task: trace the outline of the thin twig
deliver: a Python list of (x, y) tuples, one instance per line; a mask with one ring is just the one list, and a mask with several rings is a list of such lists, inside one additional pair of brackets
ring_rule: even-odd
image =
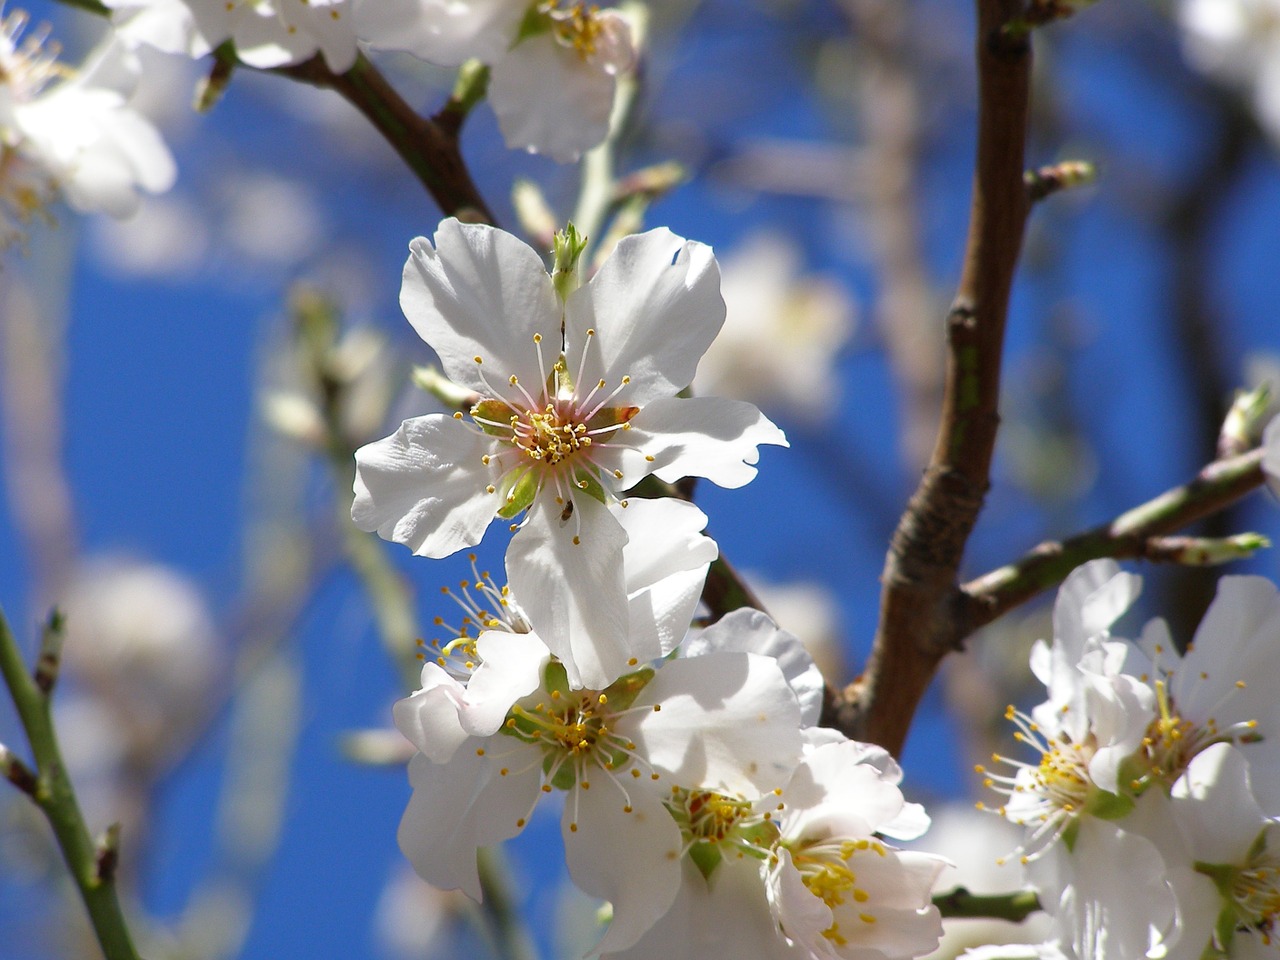
[(1234, 503), (1264, 483), (1261, 449), (1211, 463), (1188, 483), (1178, 486), (1094, 529), (1062, 541), (1044, 542), (1016, 561), (964, 584), (953, 605), (957, 641), (1041, 592), (1062, 582), (1072, 569), (1090, 560), (1101, 558), (1150, 558), (1161, 537)]
[(49, 822), (68, 869), (85, 905), (98, 942), (107, 960), (140, 960), (121, 909), (111, 871), (103, 868), (101, 857), (103, 850), (110, 849), (112, 858), (118, 857), (118, 841), (99, 847), (88, 832), (62, 758), (54, 730), (50, 699), (29, 674), (4, 615), (0, 611), (0, 670), (30, 744), (36, 767), (35, 783), (17, 784), (39, 808)]
[(431, 194), (444, 214), (469, 222), (497, 223), (476, 186), (461, 156), (458, 139), (461, 117), (456, 118), (446, 127), (415, 112), (368, 59), (361, 53), (352, 69), (342, 74), (334, 73), (319, 55), (299, 64), (274, 69), (270, 71), (323, 88), (333, 89), (364, 114)]

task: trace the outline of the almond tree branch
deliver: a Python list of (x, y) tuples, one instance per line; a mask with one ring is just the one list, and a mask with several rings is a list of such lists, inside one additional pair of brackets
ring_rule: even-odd
[(964, 268), (958, 292), (947, 320), (948, 356), (942, 420), (931, 461), (894, 534), (884, 568), (880, 620), (866, 672), (835, 699), (829, 721), (856, 738), (876, 742), (898, 755), (915, 711), (942, 657), (954, 647), (951, 603), (962, 553), (983, 504), (999, 419), (997, 409), (1005, 323), (1010, 290), (1020, 250), (1029, 201), (1023, 179), (1031, 64), (1030, 40), (1003, 29), (1022, 12), (1017, 0), (978, 0), (977, 52), (979, 88), (977, 159)]
[(320, 55), (294, 65), (269, 70), (323, 88), (333, 89), (362, 113), (396, 151), (433, 197), (444, 214), (469, 222), (497, 223), (473, 181), (460, 152), (458, 138), (462, 117), (451, 113), (448, 124), (422, 117), (410, 107), (379, 70), (361, 53), (352, 69), (342, 74), (333, 73)]
[(1159, 559), (1160, 537), (1228, 506), (1264, 483), (1261, 448), (1237, 456), (1218, 460), (1204, 467), (1192, 480), (1126, 512), (1107, 523), (1063, 541), (1047, 541), (1014, 562), (962, 585), (952, 604), (956, 642), (1039, 593), (1062, 582), (1072, 569), (1090, 560), (1105, 557)]

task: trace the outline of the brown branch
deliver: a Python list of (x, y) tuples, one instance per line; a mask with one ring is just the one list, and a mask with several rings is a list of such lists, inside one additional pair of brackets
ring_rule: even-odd
[(1078, 565), (1101, 557), (1165, 560), (1162, 536), (1225, 508), (1264, 483), (1261, 448), (1242, 455), (1212, 462), (1187, 483), (1172, 489), (1094, 529), (1062, 541), (1044, 542), (1015, 562), (964, 584), (953, 605), (957, 641), (1041, 592), (1058, 584)]
[(955, 646), (952, 605), (959, 562), (984, 500), (998, 423), (999, 380), (1007, 306), (1029, 204), (1023, 177), (1029, 98), (1031, 55), (1029, 40), (1002, 29), (1021, 12), (1015, 0), (978, 0), (977, 56), (979, 80), (978, 145), (969, 234), (961, 283), (947, 322), (949, 354), (942, 420), (932, 459), (893, 536), (883, 575), (880, 621), (866, 673), (842, 693), (828, 719), (851, 736), (875, 742), (899, 754), (914, 712), (942, 658)]
[(473, 181), (460, 152), (458, 139), (462, 118), (451, 114), (447, 125), (421, 116), (411, 108), (372, 63), (361, 53), (352, 69), (342, 74), (333, 73), (320, 55), (298, 64), (270, 70), (318, 87), (333, 89), (364, 114), (428, 190), (446, 216), (455, 216), (464, 221), (496, 224), (495, 219)]

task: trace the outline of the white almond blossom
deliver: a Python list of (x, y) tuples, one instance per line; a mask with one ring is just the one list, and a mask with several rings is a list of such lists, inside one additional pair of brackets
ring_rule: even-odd
[(1198, 960), (1205, 956), (1237, 958), (1275, 957), (1277, 926), (1280, 922), (1280, 822), (1264, 814), (1251, 789), (1250, 768), (1242, 750), (1228, 743), (1216, 743), (1197, 755), (1172, 790), (1171, 812), (1175, 828), (1163, 831), (1162, 852), (1178, 893), (1183, 934), (1165, 960)]
[(414, 793), (399, 832), (400, 846), (423, 878), (442, 888), (459, 889), (479, 899), (476, 849), (514, 836), (524, 828), (540, 796), (557, 788), (568, 790), (561, 821), (570, 876), (584, 891), (612, 902), (612, 920), (597, 950), (622, 950), (634, 944), (671, 905), (680, 883), (681, 832), (663, 804), (677, 786), (733, 794), (762, 794), (783, 784), (800, 756), (799, 704), (774, 660), (753, 654), (727, 653), (675, 660), (625, 676), (605, 690), (570, 690), (564, 670), (534, 636), (486, 631), (474, 643), (482, 662), (470, 682), (515, 698), (504, 715), (489, 709), (482, 725), (474, 715), (466, 719), (470, 728), (495, 732), (463, 740), (445, 762), (433, 763), (426, 753), (443, 756), (434, 742), (437, 732), (452, 737), (452, 726), (417, 708), (425, 699), (402, 701), (395, 712), (398, 728), (422, 751), (409, 762)]
[(157, 193), (168, 190), (177, 175), (173, 159), (156, 130), (127, 104), (141, 70), (135, 57), (113, 37), (108, 37), (76, 72), (57, 60), (58, 45), (46, 41), (47, 31), (41, 30), (22, 35), (29, 21), (23, 12), (12, 12), (0, 22), (0, 246), (23, 237), (25, 225), (61, 195), (78, 212), (104, 212), (120, 218), (135, 212), (142, 192)]
[(376, 48), (402, 50), (441, 66), (456, 66), (474, 58), (490, 66), (489, 98), (508, 147), (544, 154), (560, 162), (570, 162), (606, 138), (618, 74), (630, 69), (635, 57), (629, 24), (616, 10), (602, 10), (577, 0), (408, 0), (364, 0), (358, 8), (359, 34)]
[(694, 385), (696, 392), (730, 396), (762, 404), (766, 402), (783, 404), (794, 414), (814, 422), (830, 416), (839, 408), (840, 382), (835, 366), (843, 347), (853, 333), (855, 309), (847, 293), (837, 283), (824, 278), (801, 275), (802, 259), (797, 244), (779, 233), (759, 233), (722, 258), (722, 287), (727, 309), (726, 324), (701, 364)]
[(354, 65), (358, 52), (354, 20), (348, 0), (103, 0), (113, 11), (113, 22), (128, 42), (156, 47), (165, 52), (201, 58), (228, 39), (233, 42), (238, 58), (251, 67), (266, 69), (297, 63), (320, 54), (333, 72), (344, 73)]
[(819, 746), (808, 754), (782, 794), (783, 808), (778, 817), (780, 836), (768, 878), (769, 898), (785, 938), (806, 948), (811, 956), (835, 960), (918, 957), (935, 949), (943, 931), (939, 911), (931, 902), (932, 885), (947, 862), (933, 854), (893, 849), (880, 838), (915, 839), (926, 831), (929, 821), (920, 805), (906, 803), (898, 786), (903, 774), (891, 757), (879, 747), (846, 740)]
[(1163, 873), (1159, 852), (1137, 827), (1146, 820), (1159, 791), (1145, 804), (1136, 802), (1123, 779), (1122, 766), (1139, 750), (1156, 716), (1156, 696), (1145, 681), (1122, 672), (1134, 649), (1123, 641), (1111, 639), (1110, 628), (1137, 597), (1141, 580), (1121, 572), (1112, 561), (1097, 561), (1075, 570), (1062, 586), (1054, 610), (1054, 642), (1038, 642), (1031, 657), (1032, 670), (1047, 687), (1048, 699), (1028, 716), (1010, 706), (1006, 714), (1018, 727), (1017, 737), (1041, 755), (1030, 763), (998, 756), (994, 759), (1015, 768), (1012, 777), (981, 768), (986, 785), (1008, 796), (999, 812), (1028, 831), (1018, 851), (1045, 908), (1054, 918), (1062, 949), (1077, 956), (1109, 960), (1147, 956), (1175, 926), (1176, 901)]
[(1261, 806), (1251, 805), (1244, 818), (1260, 816), (1256, 810), (1280, 810), (1280, 708), (1268, 679), (1280, 641), (1280, 599), (1274, 586), (1258, 577), (1226, 577), (1184, 655), (1178, 653), (1162, 620), (1149, 622), (1136, 646), (1109, 639), (1109, 626), (1135, 598), (1139, 584), (1108, 561), (1097, 561), (1076, 571), (1063, 586), (1056, 608), (1054, 644), (1039, 644), (1032, 657), (1034, 672), (1047, 685), (1050, 698), (1027, 717), (1010, 708), (1021, 739), (1040, 752), (1039, 763), (1017, 763), (1014, 777), (989, 775), (987, 782), (1010, 798), (999, 812), (1029, 828), (1021, 853), (1044, 906), (1054, 917), (1059, 948), (1078, 957), (1161, 956), (1177, 945), (1180, 956), (1199, 957), (1206, 941), (1204, 879), (1198, 876), (1201, 851), (1181, 853), (1172, 805), (1186, 816), (1190, 795), (1213, 793), (1213, 811), (1198, 807), (1200, 830), (1221, 814), (1225, 831), (1233, 816), (1225, 798), (1235, 795), (1214, 781), (1226, 771), (1240, 781), (1246, 773)]
[[(630, 509), (612, 508), (630, 538), (624, 550), (628, 604), (627, 643), (610, 651), (593, 644), (591, 635), (581, 635), (587, 649), (573, 651), (576, 659), (613, 680), (645, 663), (667, 656), (682, 639), (698, 602), (708, 566), (717, 553), (714, 542), (700, 533), (707, 519), (693, 504), (675, 501), (634, 501)], [(423, 664), (420, 689), (397, 707), (397, 712), (418, 717), (431, 725), (432, 737), (420, 739), (423, 751), (432, 760), (444, 763), (467, 736), (495, 734), (512, 702), (529, 691), (493, 688), (494, 678), (509, 675), (480, 669), (483, 659), (472, 632), (497, 631), (520, 635), (538, 631), (508, 586), (499, 588), (488, 575), (475, 571), (475, 580), (463, 584), (459, 593), (443, 589), (465, 612), (461, 624), (452, 630), (456, 638), (441, 647), (437, 641), (434, 658)], [(485, 644), (501, 649), (506, 657), (539, 659), (543, 645), (491, 638)], [(820, 676), (816, 685), (820, 705), (821, 688)], [(445, 626), (443, 617), (436, 617), (436, 626)], [(746, 651), (768, 655), (767, 649)]]
[(587, 644), (616, 651), (627, 643), (627, 599), (622, 551), (628, 535), (607, 505), (628, 506), (625, 492), (650, 473), (669, 483), (685, 476), (703, 476), (724, 487), (739, 487), (754, 477), (759, 443), (786, 444), (782, 433), (751, 404), (716, 398), (677, 398), (724, 319), (716, 265), (710, 249), (661, 229), (625, 238), (592, 279), (562, 296), (534, 250), (503, 230), (444, 220), (432, 243), (422, 237), (412, 242), (400, 301), (418, 335), (436, 350), (447, 377), (479, 397), (468, 416), (436, 414), (405, 421), (394, 435), (359, 449), (352, 517), (359, 527), (408, 546), (418, 555), (441, 558), (478, 542), (495, 516), (520, 520), (506, 556), (511, 587), (546, 645), (565, 663), (571, 685), (601, 689), (614, 679), (602, 664), (588, 665), (575, 653)]
[(1274, 140), (1280, 139), (1280, 4), (1275, 0), (1179, 0), (1176, 9), (1187, 58), (1191, 64), (1211, 76), (1241, 90), (1251, 101), (1261, 124)]
[(1280, 700), (1275, 695), (1276, 650), (1280, 648), (1280, 594), (1270, 581), (1257, 576), (1229, 576), (1219, 579), (1217, 592), (1184, 655), (1179, 656), (1162, 619), (1149, 622), (1138, 642), (1149, 660), (1137, 659), (1130, 668), (1147, 678), (1158, 698), (1159, 717), (1148, 734), (1137, 776), (1161, 782), (1168, 791), (1199, 752), (1217, 742), (1235, 742), (1250, 765), (1253, 791), (1265, 809), (1280, 813)]
[(932, 885), (946, 861), (929, 854), (895, 850), (882, 837), (917, 838), (929, 825), (921, 807), (905, 802), (898, 787), (902, 772), (882, 748), (849, 741), (833, 731), (813, 731), (805, 757), (786, 786), (752, 800), (712, 791), (675, 790), (666, 803), (680, 826), (686, 853), (679, 895), (668, 911), (631, 950), (608, 956), (610, 960), (643, 960), (657, 956), (679, 960), (716, 956), (740, 956), (771, 960), (824, 958), (839, 960), (918, 957), (936, 948), (942, 929), (938, 910), (930, 902)]

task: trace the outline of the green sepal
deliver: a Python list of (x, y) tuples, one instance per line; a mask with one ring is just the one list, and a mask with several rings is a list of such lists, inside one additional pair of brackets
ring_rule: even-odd
[(574, 483), (577, 488), (603, 504), (607, 505), (608, 501), (603, 487), (594, 471), (586, 469), (579, 469), (574, 471)]
[[(572, 789), (576, 782), (576, 776), (573, 766), (568, 763), (562, 763), (548, 783), (555, 789), (566, 790)], [(549, 774), (554, 758), (549, 755), (544, 761), (544, 774)]]
[(550, 31), (553, 25), (553, 20), (540, 9), (540, 4), (534, 3), (529, 6), (512, 43), (512, 48), (528, 38)]
[(710, 881), (713, 873), (722, 860), (722, 855), (718, 844), (706, 842), (693, 843), (688, 852), (689, 858), (699, 870), (706, 880)]
[(1230, 896), (1231, 889), (1238, 872), (1237, 868), (1230, 865), (1210, 864), (1197, 860), (1193, 865), (1195, 871), (1209, 878), (1222, 896), (1226, 898)]
[(543, 679), (544, 687), (548, 694), (553, 695), (557, 693), (562, 697), (569, 697), (571, 690), (567, 677), (567, 671), (559, 660), (552, 658), (544, 669)]
[(512, 519), (524, 511), (532, 504), (539, 486), (539, 482), (534, 470), (527, 469), (520, 473), (509, 473), (503, 480), (503, 484), (499, 491), (502, 496), (503, 504), (496, 514), (505, 519)]
[(1238, 927), (1239, 919), (1235, 910), (1229, 903), (1223, 907), (1216, 920), (1212, 939), (1202, 955), (1203, 960), (1220, 960), (1229, 956)]
[(624, 710), (630, 708), (643, 688), (655, 676), (655, 671), (650, 667), (646, 666), (634, 672), (625, 675), (606, 688), (604, 692), (612, 709), (617, 710)]
[(1078, 839), (1080, 824), (1079, 818), (1072, 820), (1062, 832), (1061, 837), (1063, 843), (1069, 853), (1074, 853), (1074, 848)]
[(1134, 800), (1129, 796), (1113, 793), (1095, 788), (1090, 793), (1084, 807), (1084, 812), (1102, 820), (1113, 821), (1121, 819), (1131, 813), (1135, 804)]
[(487, 435), (510, 439), (513, 434), (511, 424), (512, 417), (516, 415), (512, 408), (502, 401), (493, 399), (485, 399), (471, 406), (471, 415), (477, 426)]

